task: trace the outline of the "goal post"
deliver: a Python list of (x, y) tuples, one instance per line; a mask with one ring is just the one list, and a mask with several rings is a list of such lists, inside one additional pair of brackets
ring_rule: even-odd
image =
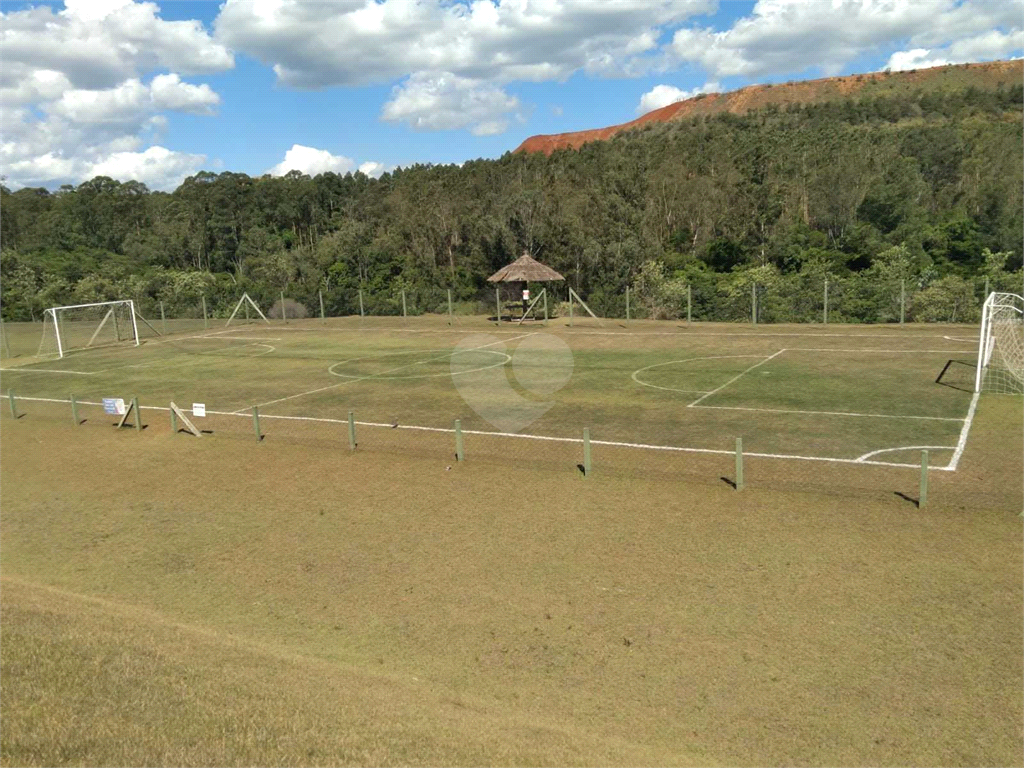
[(124, 343), (129, 343), (136, 346), (140, 344), (134, 303), (131, 299), (47, 308), (44, 312), (43, 332), (37, 356), (54, 356), (62, 358), (72, 351)]
[(1005, 394), (1024, 394), (1024, 297), (1009, 293), (991, 293), (984, 302), (979, 340), (975, 387), (976, 392), (993, 392)]

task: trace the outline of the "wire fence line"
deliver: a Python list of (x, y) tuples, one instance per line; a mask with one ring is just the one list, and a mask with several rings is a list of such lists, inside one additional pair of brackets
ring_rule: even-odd
[[(678, 481), (730, 486), (737, 490), (761, 488), (831, 495), (871, 495), (894, 499), (898, 505), (926, 506), (932, 488), (931, 502), (941, 500), (966, 509), (1012, 509), (1020, 505), (1019, 495), (1013, 487), (981, 487), (955, 482), (955, 466), (930, 459), (927, 449), (920, 452), (920, 462), (884, 461), (868, 457), (849, 458), (743, 451), (741, 439), (722, 435), (722, 448), (673, 446), (601, 439), (599, 430), (592, 439), (590, 427), (581, 426), (578, 437), (554, 436), (465, 429), (454, 419), (451, 428), (361, 420), (351, 411), (346, 418), (261, 414), (257, 407), (246, 413), (209, 407), (202, 416), (193, 415), (190, 403), (179, 406), (204, 438), (246, 440), (257, 443), (304, 444), (317, 451), (332, 450), (341, 454), (370, 453), (398, 463), (402, 456), (436, 459), (449, 471), (467, 461), (496, 467), (512, 462), (545, 471), (573, 472), (583, 478), (606, 475), (648, 480)], [(102, 401), (25, 396), (8, 390), (4, 420), (10, 423), (61, 422), (71, 427), (118, 426), (150, 434), (178, 433), (182, 442), (196, 439), (173, 414), (171, 406), (147, 404), (136, 398), (125, 399), (127, 415), (111, 413)]]

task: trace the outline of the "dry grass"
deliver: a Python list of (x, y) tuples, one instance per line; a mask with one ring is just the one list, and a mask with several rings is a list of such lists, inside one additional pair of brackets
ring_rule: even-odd
[[(756, 486), (741, 495), (726, 487), (600, 472), (588, 480), (547, 462), (518, 465), (492, 453), (456, 466), (412, 435), (388, 431), (389, 451), (312, 450), (301, 444), (173, 437), (168, 430), (118, 431), (27, 419), (2, 424), (3, 710), (0, 745), (4, 764), (328, 763), (1020, 765), (1022, 746), (1022, 541), (1016, 509), (962, 512), (942, 499), (921, 511), (889, 495), (856, 500)], [(987, 466), (1005, 472), (1007, 444), (1020, 439), (1020, 428), (995, 409), (982, 413), (962, 469), (982, 485)]]

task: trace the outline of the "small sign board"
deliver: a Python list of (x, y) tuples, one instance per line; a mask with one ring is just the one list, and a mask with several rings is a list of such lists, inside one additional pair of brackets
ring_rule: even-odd
[(205, 417), (206, 415), (205, 403), (192, 403), (192, 415), (195, 417)]
[(102, 400), (105, 413), (113, 415), (124, 415), (126, 411), (126, 407), (123, 398), (103, 398)]

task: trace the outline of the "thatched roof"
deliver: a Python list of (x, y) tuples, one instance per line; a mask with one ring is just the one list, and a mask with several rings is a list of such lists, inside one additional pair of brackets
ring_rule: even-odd
[(488, 278), (488, 282), (534, 282), (563, 281), (565, 278), (557, 272), (532, 258), (528, 253), (524, 252), (522, 256), (514, 262), (498, 270), (495, 274)]

